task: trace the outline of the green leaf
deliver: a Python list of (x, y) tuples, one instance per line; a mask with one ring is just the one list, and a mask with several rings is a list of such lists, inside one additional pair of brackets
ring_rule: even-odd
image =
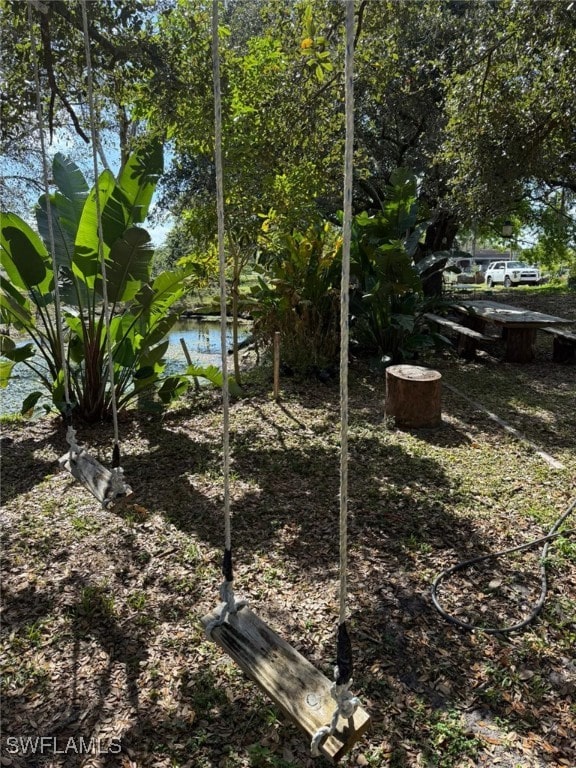
[(131, 155), (121, 172), (118, 183), (125, 195), (129, 206), (129, 221), (135, 224), (142, 223), (146, 218), (156, 185), (163, 170), (163, 149), (161, 141), (155, 140), (147, 147)]
[(186, 392), (190, 385), (190, 381), (184, 376), (171, 376), (166, 379), (158, 391), (158, 395), (163, 403), (167, 404), (169, 403)]
[[(55, 260), (58, 266), (70, 268), (72, 263), (76, 233), (82, 209), (76, 210), (73, 203), (60, 195), (51, 195), (50, 200), (50, 207)], [(51, 247), (47, 199), (43, 194), (39, 199), (36, 209), (36, 219), (39, 232), (47, 249)]]
[(165, 339), (163, 342), (147, 350), (146, 353), (141, 356), (140, 363), (143, 366), (149, 366), (153, 367), (162, 362), (170, 343), (169, 339)]
[(179, 317), (179, 313), (171, 313), (166, 315), (164, 313), (160, 317), (156, 317), (154, 324), (150, 329), (147, 338), (148, 345), (151, 346), (163, 341), (170, 331)]
[(53, 160), (52, 169), (54, 180), (62, 195), (69, 200), (75, 202), (81, 209), (87, 196), (89, 191), (89, 187), (82, 173), (76, 164), (61, 153), (56, 153)]
[[(55, 243), (55, 253), (57, 264), (71, 269), (76, 236), (89, 190), (86, 180), (77, 166), (59, 152), (53, 159), (52, 172), (59, 191), (55, 194), (50, 196), (50, 206), (52, 213), (52, 226)], [(36, 213), (38, 229), (47, 247), (50, 248), (46, 196), (40, 198)]]
[(1, 348), (0, 353), (6, 358), (16, 364), (35, 356), (36, 348), (32, 342), (24, 343), (26, 344), (17, 345), (13, 342), (10, 344), (7, 340), (8, 337), (2, 335), (1, 340)]
[[(107, 286), (108, 299), (111, 303), (131, 301), (141, 288), (149, 279), (152, 259), (155, 252), (150, 245), (150, 237), (146, 230), (136, 227), (131, 227), (125, 231), (121, 237), (115, 241), (110, 251), (106, 266)], [(102, 285), (101, 280), (96, 280), (96, 289), (102, 296)]]
[(190, 268), (163, 272), (155, 278), (152, 286), (144, 285), (135, 298), (135, 302), (144, 310), (153, 308), (157, 311), (167, 308), (185, 293), (185, 288), (184, 279), (191, 273), (192, 269)]
[(4, 360), (0, 360), (0, 388), (6, 388), (9, 382), (12, 371), (15, 364), (13, 361)]
[(0, 334), (0, 355), (5, 355), (11, 352), (15, 349), (16, 345), (12, 338), (5, 334)]
[(2, 224), (0, 234), (0, 262), (10, 280), (15, 286), (29, 290), (33, 287), (38, 289), (41, 294), (47, 293), (53, 280), (50, 256), (40, 238), (25, 221), (15, 214), (5, 212), (2, 216)]
[[(222, 372), (218, 367), (213, 365), (205, 366), (200, 366), (192, 365), (187, 367), (185, 372), (187, 376), (202, 378), (206, 379), (216, 386), (222, 387), (223, 383), (223, 377)], [(228, 379), (228, 383), (230, 394), (234, 396), (241, 396), (242, 390), (231, 375)]]
[(14, 285), (0, 275), (0, 308), (8, 314), (13, 322), (15, 322), (20, 326), (28, 326), (33, 327), (35, 324), (29, 299), (19, 292)]
[[(91, 286), (93, 286), (94, 278), (101, 271), (98, 231), (99, 232), (95, 188), (88, 195), (84, 205), (75, 240), (74, 267), (74, 274)], [(114, 191), (116, 184), (111, 171), (104, 171), (99, 178), (99, 193), (100, 211), (104, 211), (107, 202)], [(113, 239), (122, 234), (125, 227), (123, 221), (121, 229), (116, 221), (118, 235)], [(107, 221), (110, 230), (110, 210)], [(102, 213), (102, 225), (104, 229), (104, 213)], [(108, 249), (104, 248), (105, 257)]]
[(420, 276), (436, 267), (443, 268), (447, 260), (452, 254), (448, 251), (440, 251), (430, 254), (416, 263), (415, 268), (417, 272)]
[(36, 391), (29, 394), (24, 400), (21, 407), (21, 414), (26, 417), (31, 416), (38, 401), (42, 396), (42, 392)]

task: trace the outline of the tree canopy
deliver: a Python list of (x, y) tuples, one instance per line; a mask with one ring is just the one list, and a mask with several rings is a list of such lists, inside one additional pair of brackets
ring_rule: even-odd
[[(576, 159), (574, 146), (576, 53), (573, 45), (576, 7), (569, 1), (469, 0), (356, 0), (356, 127), (354, 204), (357, 210), (376, 208), (395, 167), (408, 166), (417, 174), (420, 205), (430, 223), (419, 255), (451, 246), (459, 228), (490, 226), (509, 216), (556, 239), (573, 237), (573, 202), (576, 191)], [(226, 210), (231, 231), (254, 242), (265, 217), (286, 228), (306, 227), (320, 214), (333, 219), (341, 205), (343, 126), (343, 4), (337, 0), (227, 0), (222, 9), (220, 33), (222, 68)], [(153, 133), (168, 142), (172, 161), (164, 182), (162, 200), (200, 245), (209, 241), (214, 233), (213, 103), (211, 49), (211, 4), (200, 0), (99, 0), (86, 4), (102, 124), (114, 128), (124, 157), (140, 133)], [(65, 128), (87, 137), (86, 85), (80, 3), (56, 2), (31, 4), (32, 36), (27, 3), (3, 0), (4, 18), (2, 61), (4, 71), (2, 141), (4, 157), (28, 163), (36, 148), (33, 132), (35, 101), (31, 56), (32, 38), (37, 47), (45, 112), (54, 135)]]

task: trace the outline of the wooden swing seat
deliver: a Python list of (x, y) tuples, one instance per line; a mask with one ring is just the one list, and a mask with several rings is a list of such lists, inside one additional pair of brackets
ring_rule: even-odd
[[(311, 740), (318, 729), (330, 724), (336, 705), (331, 693), (332, 682), (280, 637), (247, 607), (242, 607), (236, 613), (227, 615), (224, 623), (215, 626), (211, 635), (213, 639), (287, 716), (306, 732)], [(359, 706), (352, 718), (346, 720), (340, 719), (335, 733), (325, 738), (320, 747), (322, 755), (335, 762), (346, 754), (370, 724), (370, 716)], [(221, 615), (221, 607), (201, 618), (205, 628)]]
[(132, 494), (132, 489), (113, 475), (113, 473), (102, 465), (98, 461), (83, 450), (76, 452), (70, 451), (59, 458), (59, 464), (65, 469), (77, 480), (106, 508), (119, 498), (123, 498)]

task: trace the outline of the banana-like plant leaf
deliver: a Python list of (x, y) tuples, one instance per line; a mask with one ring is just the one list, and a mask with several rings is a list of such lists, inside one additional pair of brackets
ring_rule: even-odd
[(442, 270), (447, 260), (452, 255), (450, 251), (438, 251), (430, 254), (416, 263), (415, 265), (415, 269), (420, 276), (436, 267)]
[(73, 161), (66, 157), (61, 153), (56, 153), (53, 160), (52, 167), (52, 171), (55, 183), (63, 196), (71, 201), (75, 201), (79, 207), (80, 214), (89, 191), (89, 187), (87, 182), (79, 168)]
[[(98, 233), (99, 231), (95, 187), (90, 193), (85, 201), (75, 240), (74, 267), (75, 276), (93, 286), (94, 279), (101, 271)], [(104, 233), (104, 257), (107, 257), (109, 248), (105, 245), (122, 234), (124, 227), (124, 221), (119, 224), (111, 235), (110, 230), (110, 215), (105, 217), (106, 206), (116, 187), (116, 183), (113, 174), (106, 169), (100, 176), (98, 181), (99, 195), (99, 205), (102, 216), (102, 226)], [(105, 228), (106, 223), (109, 227), (107, 232)]]
[(3, 213), (0, 234), (0, 257), (1, 263), (9, 279), (16, 287), (29, 290), (33, 287), (37, 288), (40, 294), (49, 292), (52, 281), (51, 259), (45, 247), (40, 238), (23, 219), (13, 213)]
[(19, 345), (17, 345), (8, 337), (4, 335), (0, 337), (0, 353), (2, 356), (16, 364), (35, 356), (35, 345), (31, 342)]
[(166, 307), (171, 306), (174, 302), (184, 294), (186, 289), (183, 281), (191, 273), (191, 269), (178, 269), (180, 270), (167, 271), (160, 274), (156, 277), (152, 285), (144, 285), (135, 298), (135, 303), (141, 311), (149, 310), (153, 307), (160, 312)]
[(21, 326), (27, 326), (31, 327), (35, 326), (35, 320), (31, 308), (29, 299), (18, 291), (14, 285), (0, 275), (0, 308), (6, 311), (12, 321)]
[(5, 334), (0, 334), (0, 355), (6, 356), (5, 355), (11, 352), (15, 349), (16, 345), (13, 339), (9, 336)]
[[(110, 250), (109, 259), (106, 266), (107, 287), (108, 299), (112, 303), (132, 301), (140, 289), (143, 283), (147, 283), (150, 277), (151, 264), (154, 251), (150, 244), (150, 236), (146, 230), (136, 227), (131, 227), (123, 232), (122, 236), (115, 241)], [(101, 279), (96, 281), (96, 290), (102, 295)]]
[(413, 257), (416, 252), (419, 241), (426, 230), (428, 226), (428, 222), (423, 222), (423, 223), (416, 225), (413, 230), (406, 239), (404, 245), (407, 255)]
[(149, 366), (153, 367), (162, 362), (170, 343), (168, 338), (161, 343), (147, 350), (146, 353), (141, 356), (140, 362), (141, 366)]
[(73, 270), (67, 267), (61, 266), (59, 272), (59, 286), (60, 296), (62, 303), (68, 305), (69, 308), (75, 308), (79, 309), (87, 307), (93, 302), (93, 296), (85, 282), (75, 278)]
[[(186, 368), (185, 374), (188, 376), (206, 379), (216, 386), (222, 387), (223, 383), (223, 378), (222, 371), (215, 365), (201, 366), (191, 365)], [(233, 376), (228, 377), (228, 383), (230, 394), (234, 396), (241, 396), (242, 391)]]
[(178, 319), (179, 315), (176, 313), (172, 313), (167, 315), (161, 315), (156, 321), (148, 334), (147, 339), (149, 346), (152, 346), (162, 341), (167, 336)]
[(158, 391), (158, 395), (163, 403), (167, 404), (178, 397), (182, 396), (186, 392), (190, 385), (190, 381), (184, 376), (171, 376), (166, 378)]
[(139, 152), (131, 155), (120, 173), (118, 184), (125, 194), (131, 208), (130, 213), (130, 221), (135, 224), (142, 223), (147, 216), (153, 194), (159, 178), (163, 171), (163, 151), (161, 142), (154, 140), (150, 145)]
[(15, 364), (13, 361), (5, 360), (0, 360), (0, 388), (7, 388), (13, 368)]
[[(55, 244), (55, 255), (58, 266), (71, 267), (74, 251), (74, 245), (85, 202), (88, 196), (89, 188), (83, 175), (77, 165), (60, 153), (56, 153), (52, 165), (52, 174), (59, 190), (56, 194), (50, 195), (50, 207), (52, 214), (52, 228)], [(50, 235), (48, 227), (48, 222), (46, 196), (44, 194), (39, 200), (36, 215), (38, 230), (44, 241), (46, 247), (50, 249)]]
[(43, 393), (39, 391), (36, 391), (29, 394), (24, 400), (21, 407), (21, 414), (26, 417), (31, 416), (38, 401), (42, 396)]
[[(61, 195), (57, 194), (49, 197), (52, 228), (52, 234), (54, 241), (54, 253), (57, 266), (70, 268), (73, 260), (76, 233), (79, 221), (75, 217), (77, 212), (75, 208), (74, 203)], [(48, 205), (46, 196), (42, 195), (39, 199), (36, 209), (36, 218), (38, 229), (47, 249), (51, 249), (50, 231), (48, 215)], [(80, 216), (81, 210), (77, 214)]]
[(81, 324), (80, 327), (80, 335), (77, 333), (71, 333), (68, 342), (68, 353), (71, 362), (78, 364), (82, 363), (84, 361), (86, 353), (86, 346), (83, 339)]

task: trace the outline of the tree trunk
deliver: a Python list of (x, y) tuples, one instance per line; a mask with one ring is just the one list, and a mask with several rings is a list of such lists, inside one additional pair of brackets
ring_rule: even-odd
[[(434, 252), (448, 250), (452, 247), (458, 229), (458, 225), (453, 215), (447, 211), (439, 211), (435, 219), (427, 229), (424, 243), (419, 244), (415, 256), (415, 261), (418, 262)], [(422, 277), (424, 296), (442, 296), (442, 277), (441, 264), (436, 264), (424, 273)]]
[(396, 426), (401, 429), (424, 428), (431, 428), (439, 426), (441, 422), (441, 374), (437, 371), (418, 366), (408, 365), (396, 365), (386, 369), (386, 399), (385, 408), (386, 414), (394, 417)]

